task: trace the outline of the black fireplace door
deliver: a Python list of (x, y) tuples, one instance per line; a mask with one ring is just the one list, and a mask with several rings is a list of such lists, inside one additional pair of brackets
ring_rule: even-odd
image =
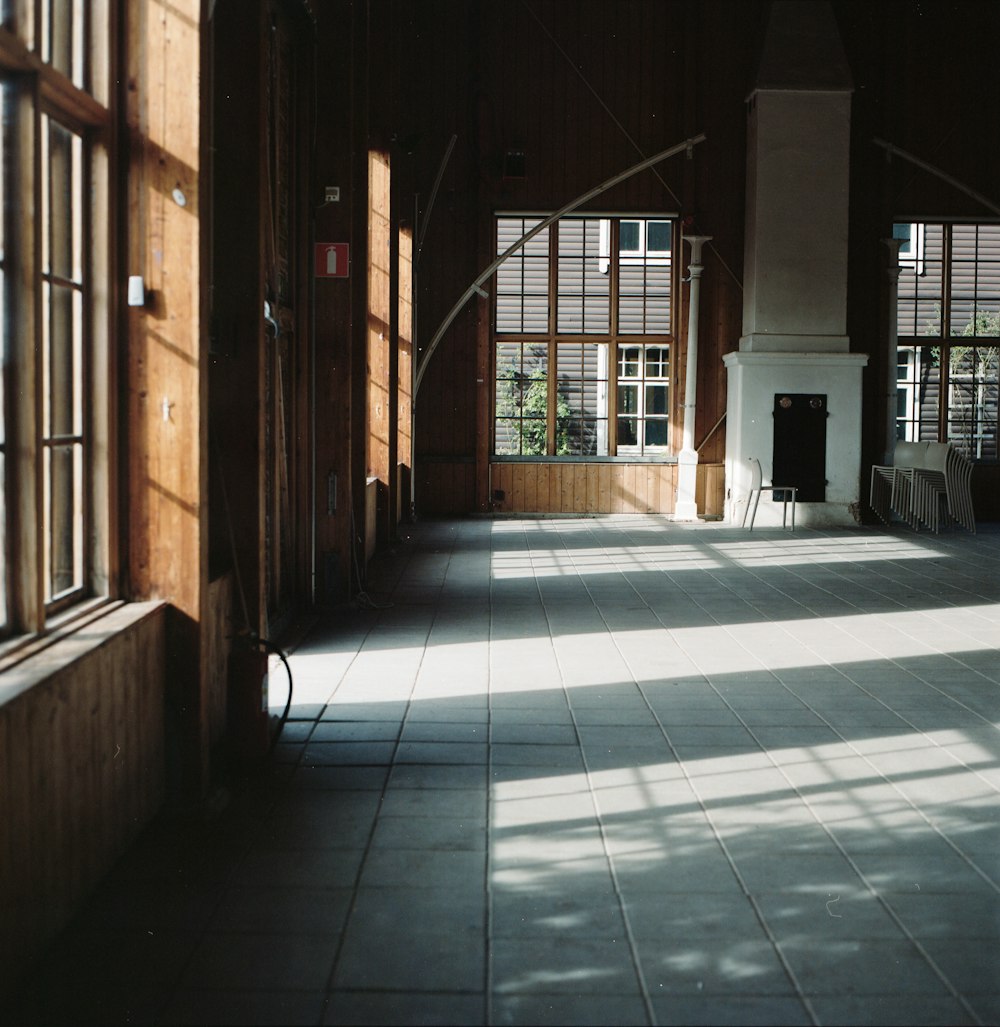
[(826, 476), (826, 425), (828, 414), (826, 394), (807, 394), (777, 393), (774, 397), (773, 426), (773, 481), (778, 485), (797, 486), (797, 501), (825, 502)]

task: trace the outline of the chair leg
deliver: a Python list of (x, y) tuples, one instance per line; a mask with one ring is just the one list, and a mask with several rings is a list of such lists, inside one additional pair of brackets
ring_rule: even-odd
[(749, 530), (753, 530), (754, 523), (761, 492), (760, 488), (753, 493), (753, 509), (750, 520), (750, 526)]

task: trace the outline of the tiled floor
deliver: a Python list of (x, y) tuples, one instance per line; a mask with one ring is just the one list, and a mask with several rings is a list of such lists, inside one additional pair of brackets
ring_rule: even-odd
[(327, 617), (293, 652), (294, 706), (273, 764), (218, 817), (202, 823), (163, 820), (144, 836), (38, 970), (21, 1015), (25, 1021), (161, 1023), (950, 1024), (1000, 1022), (1000, 529), (932, 536), (900, 530), (756, 531), (633, 518), (469, 520), (420, 524), (371, 570), (370, 607)]

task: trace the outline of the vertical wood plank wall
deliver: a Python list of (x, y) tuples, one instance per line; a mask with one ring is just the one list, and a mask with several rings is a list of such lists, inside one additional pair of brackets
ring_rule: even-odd
[[(639, 463), (507, 462), (490, 464), (491, 509), (504, 513), (626, 514), (633, 513), (673, 514), (676, 492), (676, 464)], [(699, 464), (696, 488), (696, 501), (699, 513), (711, 517), (721, 517), (724, 509), (724, 464)]]
[(392, 345), (391, 340), (390, 256), (391, 244), (390, 202), (391, 172), (388, 153), (373, 149), (368, 156), (368, 250), (367, 273), (367, 476), (377, 480), (379, 508), (385, 508), (390, 484), (390, 430), (393, 401), (390, 390)]
[(144, 308), (130, 308), (126, 343), (127, 373), (129, 568), (130, 598), (170, 600), (170, 701), (179, 715), (179, 743), (186, 788), (199, 794), (209, 778), (208, 711), (201, 628), (207, 588), (208, 383), (207, 334), (201, 312), (207, 310), (207, 278), (204, 273), (207, 233), (202, 230), (203, 203), (208, 201), (207, 183), (201, 172), (203, 136), (201, 0), (175, 0), (167, 6), (147, 0), (131, 0), (126, 6), (128, 85), (125, 115), (130, 139), (128, 173), (128, 270), (144, 277), (150, 298)]
[(412, 342), (413, 320), (412, 289), (413, 249), (413, 229), (407, 225), (402, 225), (398, 232), (398, 274), (397, 327), (398, 346), (397, 359), (397, 449), (396, 454), (398, 473), (395, 512), (396, 523), (401, 521), (410, 508), (410, 471), (412, 467), (412, 383), (413, 363)]
[[(755, 38), (761, 9), (754, 3), (707, 8), (703, 5), (634, 0), (599, 3), (468, 4), (444, 0), (434, 5), (397, 6), (401, 90), (391, 126), (398, 138), (418, 140), (394, 170), (407, 179), (399, 188), (425, 195), (433, 182), (453, 125), (457, 140), (426, 235), (419, 278), (417, 348), (425, 345), (457, 298), (493, 257), (493, 215), (499, 211), (549, 212), (645, 157), (703, 131), (711, 142), (696, 148), (690, 162), (682, 154), (615, 187), (587, 205), (591, 211), (679, 214), (685, 218), (684, 231), (711, 234), (702, 281), (698, 406), (695, 439), (701, 445), (726, 408), (726, 372), (721, 357), (738, 346), (742, 317), (745, 98), (753, 57), (745, 40)], [(428, 367), (418, 399), (415, 466), (418, 511), (424, 515), (489, 511), (495, 468), (490, 458), (492, 426), (492, 300), (475, 299), (458, 315)], [(681, 289), (674, 320), (675, 396), (683, 396), (687, 285)], [(726, 435), (724, 422), (699, 452), (707, 466), (723, 461)], [(503, 178), (504, 154), (512, 149), (525, 154), (524, 178)], [(436, 52), (452, 55), (450, 61), (430, 60), (414, 39), (433, 39)], [(692, 54), (726, 52), (727, 61), (697, 60)], [(677, 256), (685, 275), (689, 250), (685, 244)], [(428, 130), (428, 110), (435, 111), (435, 131)], [(561, 483), (570, 471), (551, 470)], [(676, 406), (674, 432), (681, 434)]]
[[(0, 996), (45, 944), (55, 935), (160, 806), (164, 793), (165, 607), (157, 603), (125, 605), (29, 661), (36, 675), (39, 664), (57, 668), (18, 694), (19, 678), (30, 672), (16, 667), (6, 672), (0, 690), (0, 834)], [(102, 644), (93, 644), (96, 632), (107, 638)]]

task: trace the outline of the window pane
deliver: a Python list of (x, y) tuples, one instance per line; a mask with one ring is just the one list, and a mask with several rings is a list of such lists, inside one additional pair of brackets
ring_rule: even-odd
[(495, 407), (495, 452), (499, 455), (545, 455), (547, 449), (548, 367), (548, 348), (545, 344), (512, 342), (497, 343)]
[(668, 446), (669, 426), (669, 347), (661, 345), (619, 346), (616, 411), (618, 416), (618, 454), (642, 453), (649, 449)]
[(80, 429), (79, 388), (81, 373), (82, 307), (80, 294), (77, 290), (59, 286), (45, 286), (42, 293), (49, 298), (48, 334), (49, 338), (47, 369), (48, 386), (47, 421), (46, 431), (49, 437), (78, 434)]
[(665, 385), (647, 385), (645, 390), (646, 394), (645, 399), (645, 411), (647, 416), (659, 414), (664, 415), (668, 413), (667, 400), (668, 387)]
[(620, 250), (623, 252), (636, 253), (640, 252), (640, 223), (637, 221), (622, 221), (620, 224)]
[(1000, 357), (1000, 346), (953, 346), (950, 351), (949, 366), (948, 439), (972, 459), (997, 458), (998, 357)]
[(45, 602), (52, 602), (83, 587), (84, 488), (83, 388), (84, 301), (82, 275), (83, 263), (83, 138), (44, 115), (42, 119), (42, 235), (41, 372), (44, 517), (42, 521), (44, 556)]
[(647, 378), (656, 377), (667, 377), (669, 373), (669, 348), (657, 346), (646, 346), (645, 351), (645, 365)]
[[(496, 281), (496, 331), (501, 334), (544, 333), (548, 332), (549, 283), (549, 229), (546, 228), (514, 252), (498, 269)], [(537, 218), (503, 217), (497, 221), (497, 255), (502, 254), (543, 219)]]
[(645, 422), (645, 445), (648, 447), (663, 447), (667, 445), (668, 439), (668, 422), (663, 419), (650, 419)]
[[(10, 93), (8, 82), (0, 82), (0, 187), (0, 352), (7, 354), (7, 290), (8, 286), (6, 240), (6, 220), (4, 213), (8, 208), (7, 134), (10, 123), (9, 111)], [(7, 359), (0, 359), (0, 633), (6, 629), (8, 622), (7, 586), (8, 574), (6, 488), (6, 372)]]
[(568, 218), (558, 222), (558, 286), (557, 331), (564, 334), (607, 333), (610, 329), (610, 296), (606, 262), (601, 260), (601, 219)]
[(625, 418), (619, 417), (617, 426), (618, 436), (618, 444), (619, 450), (626, 447), (635, 447), (638, 442), (638, 427), (639, 421), (635, 418)]
[(7, 585), (6, 518), (7, 518), (5, 489), (1, 484), (6, 481), (6, 463), (4, 450), (0, 447), (0, 630), (5, 629), (8, 622), (7, 599)]
[(58, 71), (70, 78), (77, 87), (84, 88), (85, 65), (84, 14), (86, 5), (85, 0), (39, 0), (42, 20), (42, 59)]
[(1000, 315), (1000, 226), (968, 225), (954, 225), (952, 229), (952, 255), (950, 336), (995, 336), (1000, 334)]
[(942, 326), (944, 226), (928, 224), (919, 226), (918, 247), (919, 258), (900, 254), (897, 303), (898, 335), (903, 336), (940, 336)]
[(619, 351), (618, 372), (620, 377), (638, 377), (640, 373), (642, 353), (642, 348), (637, 346), (620, 346)]
[(621, 414), (637, 414), (639, 411), (639, 386), (632, 384), (620, 384), (618, 388), (618, 395), (617, 412)]
[(669, 252), (671, 248), (671, 223), (667, 221), (648, 221), (647, 226), (647, 252)]
[(51, 601), (82, 586), (82, 445), (69, 445), (46, 448), (46, 516), (45, 534), (47, 545), (46, 602)]
[(909, 441), (938, 441), (939, 431), (940, 373), (941, 347), (900, 347), (897, 356), (897, 439)]
[(559, 343), (557, 350), (557, 364), (556, 455), (608, 455), (608, 346), (602, 343)]
[(47, 261), (42, 270), (72, 281), (81, 281), (82, 243), (80, 189), (82, 157), (82, 139), (46, 117), (47, 124), (49, 184), (47, 192), (47, 209), (44, 214), (43, 231), (48, 243)]
[(662, 220), (630, 223), (637, 226), (637, 238), (641, 244), (631, 251), (622, 246), (619, 256), (619, 314), (618, 333), (623, 334), (669, 334), (671, 327), (670, 309), (672, 269), (670, 251), (671, 222)]

